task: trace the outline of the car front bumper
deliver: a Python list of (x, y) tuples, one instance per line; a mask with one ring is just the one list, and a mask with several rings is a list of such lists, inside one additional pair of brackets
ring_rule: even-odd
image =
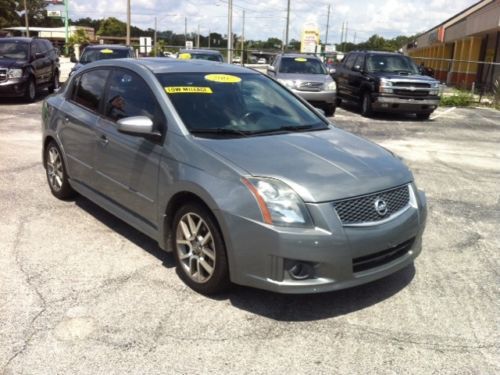
[[(224, 213), (226, 246), (231, 253), (231, 280), (235, 283), (282, 293), (313, 293), (324, 292), (347, 288), (373, 281), (391, 274), (409, 265), (420, 254), (422, 247), (422, 237), (426, 220), (426, 198), (423, 192), (418, 192), (418, 208), (410, 207), (398, 216), (381, 224), (364, 227), (348, 227), (342, 225), (331, 203), (308, 204), (309, 210), (317, 227), (307, 229), (293, 228), (280, 228)], [(291, 274), (297, 264), (310, 276), (299, 280)], [(393, 256), (386, 256), (391, 249), (395, 249)]]
[(439, 97), (433, 96), (434, 97), (416, 98), (405, 98), (394, 96), (387, 96), (377, 95), (372, 98), (372, 107), (374, 111), (395, 112), (427, 113), (433, 112), (439, 105), (440, 101)]
[(12, 79), (0, 82), (0, 97), (19, 97), (24, 95), (26, 89), (27, 79), (22, 78), (20, 79)]
[(328, 104), (332, 104), (336, 103), (336, 93), (333, 91), (323, 91), (315, 92), (307, 91), (303, 91), (292, 89), (293, 92), (305, 100), (309, 102), (322, 102)]

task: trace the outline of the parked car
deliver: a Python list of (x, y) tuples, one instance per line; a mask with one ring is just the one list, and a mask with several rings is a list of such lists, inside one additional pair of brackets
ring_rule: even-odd
[(426, 195), (417, 189), (412, 174), (400, 159), (382, 147), (334, 127), (327, 119), (268, 76), (240, 66), (157, 58), (153, 59), (102, 61), (90, 64), (73, 75), (65, 87), (43, 103), (43, 162), (52, 194), (59, 199), (69, 199), (76, 191), (157, 241), (160, 247), (174, 253), (181, 278), (195, 291), (213, 293), (224, 289), (229, 282), (286, 293), (316, 293), (355, 286), (389, 275), (411, 264), (421, 251), (426, 215)]
[(295, 93), (315, 106), (322, 108), (327, 116), (333, 116), (336, 109), (336, 85), (322, 61), (315, 56), (299, 54), (281, 54), (276, 57), (272, 65), (268, 66), (268, 74), (272, 77), (276, 79)]
[(178, 54), (177, 58), (187, 60), (192, 59), (205, 60), (217, 62), (224, 62), (223, 56), (219, 51), (206, 49), (181, 49)]
[(260, 58), (257, 60), (257, 64), (266, 64), (267, 62), (268, 61), (264, 58)]
[(124, 58), (135, 58), (135, 54), (133, 48), (128, 46), (122, 45), (108, 44), (106, 45), (101, 44), (97, 45), (90, 45), (86, 47), (83, 51), (79, 60), (73, 57), (71, 61), (76, 63), (70, 72), (70, 76), (71, 75), (85, 65), (95, 61), (102, 60)]
[(440, 99), (440, 82), (428, 76), (422, 75), (416, 65), (409, 57), (396, 53), (369, 51), (355, 51), (346, 55), (334, 74), (334, 78), (337, 83), (337, 91), (339, 99), (353, 101), (360, 104), (363, 116), (370, 116), (377, 111), (407, 113), (415, 113), (419, 119), (428, 119), (434, 110), (438, 107)]
[(0, 97), (23, 97), (26, 101), (31, 102), (35, 100), (37, 91), (46, 88), (52, 93), (59, 87), (59, 81), (60, 67), (58, 54), (51, 42), (45, 39), (11, 37), (0, 39)]

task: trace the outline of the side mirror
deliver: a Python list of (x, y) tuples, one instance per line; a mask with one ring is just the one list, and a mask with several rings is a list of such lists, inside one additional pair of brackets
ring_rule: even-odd
[(76, 56), (72, 54), (70, 58), (70, 62), (72, 63), (76, 63), (75, 64), (79, 62), (79, 61), (76, 57)]
[(135, 116), (123, 118), (117, 121), (118, 131), (127, 134), (137, 136), (146, 136), (152, 137), (157, 139), (161, 137), (161, 134), (158, 132), (153, 132), (153, 121), (149, 118), (145, 116)]
[(336, 73), (336, 69), (334, 68), (328, 68), (328, 72), (331, 74), (335, 74)]
[(267, 74), (269, 75), (270, 73), (274, 74), (276, 73), (275, 68), (274, 66), (270, 65), (267, 68)]

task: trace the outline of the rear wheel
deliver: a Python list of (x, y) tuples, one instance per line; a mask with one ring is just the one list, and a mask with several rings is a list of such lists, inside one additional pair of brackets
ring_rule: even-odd
[(371, 96), (369, 92), (365, 92), (363, 95), (361, 106), (361, 114), (365, 117), (370, 117), (373, 113), (372, 107)]
[(186, 284), (194, 290), (203, 294), (211, 294), (219, 292), (227, 288), (229, 284), (229, 271), (224, 241), (212, 213), (201, 204), (191, 203), (180, 208), (175, 215), (173, 222), (173, 246), (179, 275)]
[(36, 97), (36, 86), (33, 77), (31, 77), (28, 82), (26, 86), (24, 97), (25, 100), (30, 103), (34, 101)]
[(417, 118), (417, 119), (422, 120), (428, 120), (430, 117), (431, 113), (418, 113), (416, 114)]
[(59, 199), (65, 200), (74, 197), (76, 194), (69, 183), (66, 170), (60, 149), (54, 141), (51, 141), (47, 146), (45, 150), (45, 155), (44, 157), (47, 180), (52, 194)]

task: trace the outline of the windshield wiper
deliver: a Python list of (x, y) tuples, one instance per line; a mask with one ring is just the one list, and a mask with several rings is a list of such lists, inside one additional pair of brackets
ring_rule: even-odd
[(238, 135), (247, 136), (254, 133), (248, 131), (240, 130), (228, 128), (193, 128), (188, 130), (193, 134), (205, 134), (226, 135)]
[[(276, 128), (254, 131), (250, 134), (261, 134), (278, 133), (294, 131), (299, 132), (301, 131), (305, 131), (313, 128), (313, 125), (286, 125)], [(320, 130), (324, 128), (322, 128), (317, 128), (314, 130)]]

